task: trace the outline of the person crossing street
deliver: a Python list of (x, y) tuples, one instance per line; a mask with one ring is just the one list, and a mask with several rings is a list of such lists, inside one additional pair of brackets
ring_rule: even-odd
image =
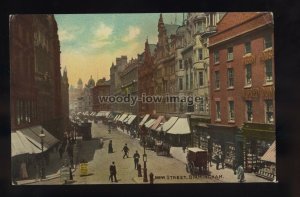
[(122, 150), (123, 152), (124, 150), (123, 160), (126, 156), (128, 159), (129, 155), (128, 157), (129, 147), (128, 149), (127, 145), (126, 143)]

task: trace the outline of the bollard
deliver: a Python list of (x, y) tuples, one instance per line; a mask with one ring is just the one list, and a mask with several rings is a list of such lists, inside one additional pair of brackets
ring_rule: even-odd
[(71, 180), (73, 180), (72, 169), (73, 168), (69, 167), (70, 179)]
[(142, 177), (141, 166), (141, 164), (138, 164), (137, 167), (138, 173), (138, 177)]
[(154, 174), (152, 172), (149, 174), (150, 180), (150, 184), (153, 184), (154, 180)]

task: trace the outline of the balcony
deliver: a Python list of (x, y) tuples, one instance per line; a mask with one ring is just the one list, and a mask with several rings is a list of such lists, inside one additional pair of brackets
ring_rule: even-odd
[(216, 32), (217, 31), (217, 27), (215, 26), (210, 26), (206, 27), (205, 31), (204, 31), (199, 34), (203, 37), (204, 36), (208, 36)]

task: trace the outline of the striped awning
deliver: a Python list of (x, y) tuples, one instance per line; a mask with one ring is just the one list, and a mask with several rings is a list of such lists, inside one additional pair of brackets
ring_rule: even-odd
[(148, 128), (149, 128), (154, 124), (155, 120), (156, 119), (151, 119), (145, 123), (145, 127)]
[(261, 158), (261, 160), (270, 162), (275, 163), (276, 163), (276, 142), (275, 140), (266, 152)]
[(141, 122), (139, 123), (139, 127), (140, 126), (144, 125), (147, 120), (148, 119), (150, 115), (148, 114), (146, 114), (143, 118)]
[(164, 120), (164, 116), (159, 116), (155, 121), (151, 127), (152, 131), (153, 130), (157, 129), (160, 125), (160, 123)]

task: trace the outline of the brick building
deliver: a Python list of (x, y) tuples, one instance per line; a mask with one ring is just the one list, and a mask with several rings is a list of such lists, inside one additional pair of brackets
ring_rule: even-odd
[(263, 13), (253, 12), (237, 13), (234, 12), (225, 14), (217, 26), (217, 33), (209, 37), (210, 71), (211, 80), (210, 81), (211, 116), (210, 133), (212, 144), (213, 152), (220, 150), (225, 151), (226, 156), (225, 161), (230, 166), (234, 158), (240, 163), (244, 163), (246, 170), (252, 171), (258, 167), (259, 158), (263, 155), (275, 139), (275, 124), (274, 75), (273, 34), (273, 21), (271, 13)]

